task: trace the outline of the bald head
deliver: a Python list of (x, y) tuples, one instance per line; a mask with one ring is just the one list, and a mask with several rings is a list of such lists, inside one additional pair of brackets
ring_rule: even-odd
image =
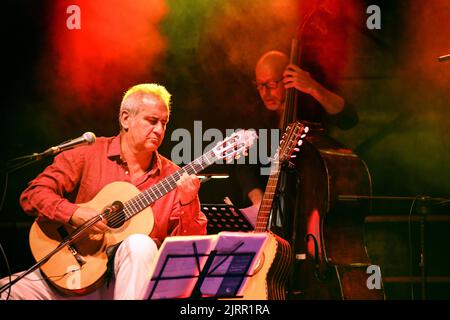
[(277, 79), (281, 78), (286, 67), (289, 63), (289, 59), (285, 53), (278, 51), (269, 51), (262, 56), (258, 61), (256, 65), (255, 72), (257, 80), (259, 76), (265, 76), (269, 75), (276, 76)]
[(269, 51), (262, 56), (258, 61), (255, 68), (256, 83), (262, 100), (263, 100), (265, 106), (268, 110), (281, 112), (282, 110), (285, 97), (285, 89), (282, 80), (285, 69), (289, 63), (289, 59), (286, 54), (279, 51)]

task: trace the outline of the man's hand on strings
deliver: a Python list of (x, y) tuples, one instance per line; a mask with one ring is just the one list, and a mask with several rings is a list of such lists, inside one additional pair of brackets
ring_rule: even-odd
[[(75, 227), (79, 227), (89, 220), (95, 216), (100, 215), (98, 214), (100, 213), (93, 209), (86, 207), (79, 207), (74, 213), (70, 219), (69, 223), (73, 226)], [(89, 233), (103, 233), (107, 231), (108, 229), (107, 224), (106, 226), (106, 221), (103, 219), (90, 228), (91, 229), (86, 231)]]
[(194, 200), (198, 193), (200, 186), (200, 182), (197, 176), (193, 174), (189, 176), (187, 173), (183, 173), (183, 174), (177, 182), (177, 186), (179, 195), (179, 198), (181, 205), (185, 205), (190, 204)]
[(297, 66), (293, 64), (289, 64), (286, 68), (283, 74), (283, 82), (286, 89), (291, 88), (295, 88), (300, 91), (309, 94), (311, 94), (321, 85), (311, 77), (309, 72), (303, 70)]

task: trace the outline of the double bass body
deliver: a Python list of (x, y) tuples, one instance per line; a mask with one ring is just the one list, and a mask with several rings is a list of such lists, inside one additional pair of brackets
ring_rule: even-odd
[(284, 219), (285, 221), (284, 236), (291, 243), (295, 260), (288, 289), (290, 299), (384, 299), (383, 289), (371, 289), (366, 285), (369, 275), (366, 271), (370, 264), (364, 240), (364, 219), (370, 208), (370, 203), (362, 201), (339, 201), (338, 195), (371, 195), (371, 181), (370, 174), (364, 162), (350, 150), (328, 136), (321, 129), (313, 129), (310, 133), (302, 147), (301, 153), (295, 162), (295, 168), (286, 174)]

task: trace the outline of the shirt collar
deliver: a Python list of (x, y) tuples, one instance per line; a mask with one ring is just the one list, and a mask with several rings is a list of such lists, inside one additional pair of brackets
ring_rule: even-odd
[[(121, 134), (118, 134), (118, 135), (114, 137), (108, 147), (107, 153), (107, 157), (112, 160), (116, 161), (119, 163), (125, 163), (125, 161), (122, 156), (121, 149), (120, 140), (121, 142)], [(158, 171), (161, 172), (162, 167), (162, 163), (161, 158), (157, 150), (155, 150), (154, 153), (154, 158), (152, 159), (151, 168), (148, 173), (152, 175), (154, 174), (158, 172)], [(156, 164), (155, 161), (155, 157), (156, 159)]]
[(107, 156), (108, 158), (113, 160), (120, 159), (121, 159), (121, 149), (120, 147), (121, 133), (113, 138), (108, 147)]

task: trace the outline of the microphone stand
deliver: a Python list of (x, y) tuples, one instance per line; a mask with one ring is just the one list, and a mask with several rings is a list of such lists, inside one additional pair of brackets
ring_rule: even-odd
[[(9, 164), (6, 169), (1, 170), (7, 174), (15, 171), (26, 166), (36, 162), (50, 155), (55, 155), (62, 151), (66, 150), (71, 149), (78, 145), (87, 143), (88, 144), (92, 144), (96, 139), (95, 135), (91, 132), (85, 132), (81, 137), (61, 143), (60, 145), (51, 147), (44, 151), (40, 153), (33, 153), (33, 154), (15, 158), (8, 161)], [(10, 163), (15, 162), (18, 161), (22, 161), (18, 163), (12, 164)]]
[[(44, 264), (55, 254), (65, 247), (71, 244), (80, 237), (83, 233), (85, 231), (104, 218), (106, 214), (118, 210), (112, 205), (104, 210), (103, 212), (87, 221), (73, 232), (62, 240), (58, 246), (39, 261), (10, 282), (0, 287), (0, 294), (11, 287), (20, 280)], [(41, 153), (36, 153), (11, 159), (9, 163), (20, 161), (20, 162), (10, 165), (1, 171), (5, 173), (7, 178), (8, 174), (37, 162), (50, 155), (56, 154), (59, 150), (52, 147)]]
[(65, 247), (71, 244), (80, 237), (83, 233), (85, 231), (104, 218), (104, 214), (112, 211), (109, 210), (115, 210), (111, 207), (106, 209), (103, 213), (90, 219), (72, 233), (63, 239), (57, 247), (49, 253), (43, 258), (31, 267), (25, 271), (16, 278), (10, 282), (6, 284), (0, 288), (0, 294), (5, 291), (27, 275), (29, 274), (44, 264), (55, 254)]
[[(9, 162), (10, 164), (4, 169), (2, 171), (8, 174), (25, 167), (29, 165), (37, 162), (52, 154), (53, 154), (52, 149), (49, 149), (45, 151), (40, 153), (35, 153), (11, 159)], [(16, 162), (13, 165), (12, 162)]]
[(432, 205), (436, 206), (441, 205), (450, 205), (450, 198), (437, 197), (423, 196), (418, 196), (414, 197), (410, 196), (372, 196), (350, 195), (338, 195), (337, 200), (340, 201), (349, 201), (372, 200), (379, 200), (402, 201), (412, 201), (416, 200), (426, 202), (429, 206)]

